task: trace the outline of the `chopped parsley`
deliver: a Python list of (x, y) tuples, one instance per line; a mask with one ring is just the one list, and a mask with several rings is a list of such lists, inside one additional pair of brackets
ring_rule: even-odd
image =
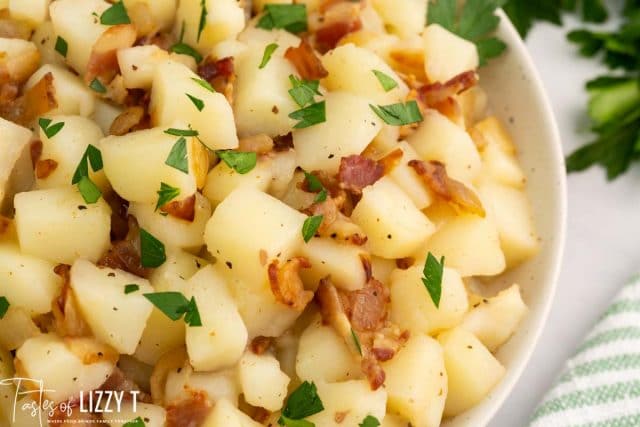
[(373, 416), (369, 415), (359, 424), (359, 427), (379, 427), (380, 423), (378, 419)]
[(322, 101), (317, 103), (309, 105), (309, 106), (293, 112), (289, 114), (289, 118), (299, 121), (293, 128), (299, 129), (306, 128), (326, 121), (326, 101)]
[(315, 235), (317, 231), (321, 225), (325, 215), (318, 215), (316, 216), (312, 216), (307, 218), (304, 222), (302, 229), (302, 235), (305, 243), (308, 243)]
[(264, 7), (265, 12), (258, 22), (256, 27), (268, 30), (276, 28), (284, 29), (292, 33), (299, 33), (307, 30), (307, 10), (305, 4), (266, 4)]
[(186, 174), (190, 173), (189, 172), (186, 139), (181, 136), (172, 148), (165, 163), (165, 164), (174, 168)]
[(140, 288), (139, 285), (135, 284), (127, 284), (124, 289), (124, 293), (127, 294), (133, 293), (139, 291)]
[(186, 55), (193, 57), (195, 59), (196, 63), (200, 63), (203, 59), (202, 55), (196, 50), (192, 47), (183, 42), (179, 42), (170, 47), (170, 51), (174, 53)]
[(189, 129), (182, 129), (170, 128), (166, 130), (163, 132), (169, 135), (183, 137), (195, 137), (199, 135), (199, 133), (197, 130)]
[(206, 89), (211, 92), (215, 93), (216, 92), (212, 85), (208, 82), (207, 81), (200, 78), (192, 78), (193, 81), (202, 87)]
[(40, 118), (38, 122), (40, 127), (43, 131), (45, 133), (46, 137), (50, 139), (54, 137), (58, 133), (61, 131), (65, 124), (64, 122), (60, 122), (53, 124), (51, 119), (45, 118)]
[(137, 418), (124, 424), (122, 427), (146, 427), (146, 425), (144, 421), (141, 417), (137, 417)]
[(362, 356), (363, 353), (362, 352), (361, 344), (357, 334), (356, 333), (353, 329), (351, 329), (352, 339), (353, 337), (354, 344), (359, 354)]
[(432, 300), (437, 309), (439, 306), (442, 290), (442, 282), (444, 270), (445, 257), (441, 258), (440, 263), (431, 252), (429, 252), (423, 271), (423, 276), (422, 281)]
[(295, 75), (290, 75), (289, 79), (293, 87), (288, 91), (290, 95), (300, 107), (304, 107), (315, 102), (315, 95), (322, 95), (319, 91), (319, 80), (307, 81), (298, 79)]
[(3, 296), (0, 296), (0, 319), (4, 318), (10, 306), (10, 304), (7, 298)]
[(372, 70), (372, 71), (377, 78), (381, 85), (385, 91), (386, 92), (388, 92), (397, 87), (398, 87), (398, 82), (388, 75), (378, 70)]
[(192, 327), (198, 327), (202, 326), (200, 314), (194, 296), (189, 301), (181, 292), (159, 292), (155, 293), (147, 293), (142, 295), (171, 320), (176, 321), (184, 317), (185, 323)]
[(328, 192), (321, 182), (318, 177), (309, 173), (304, 172), (306, 181), (309, 189), (311, 192), (318, 193), (315, 199), (314, 198), (314, 203), (324, 202), (327, 198)]
[(180, 195), (180, 189), (172, 187), (162, 181), (160, 190), (157, 191), (158, 196), (158, 200), (155, 209), (156, 211), (163, 206)]
[(273, 54), (277, 49), (279, 47), (277, 43), (272, 43), (268, 45), (265, 48), (262, 60), (259, 66), (259, 69), (263, 69), (269, 62)]
[(203, 108), (204, 110), (205, 105), (204, 101), (192, 95), (188, 94), (185, 95), (191, 100), (191, 101), (198, 110), (198, 111), (202, 112)]
[(305, 381), (290, 395), (278, 423), (283, 426), (297, 427), (300, 426), (309, 426), (314, 427), (313, 423), (307, 422), (307, 424), (293, 423), (294, 422), (300, 420), (318, 413), (325, 409), (317, 391), (315, 384)]
[(130, 24), (131, 22), (130, 17), (129, 17), (125, 6), (122, 0), (115, 3), (110, 7), (104, 11), (100, 17), (100, 22), (102, 25), (106, 25), (110, 26), (124, 24)]
[(107, 92), (106, 88), (100, 80), (96, 77), (92, 81), (89, 86), (91, 89), (98, 93), (102, 93), (103, 94)]
[(206, 6), (206, 0), (201, 0), (201, 12), (200, 16), (198, 29), (197, 42), (199, 42), (203, 31), (206, 25), (206, 21), (208, 13)]
[(101, 195), (101, 191), (89, 177), (89, 165), (94, 172), (102, 171), (103, 165), (102, 157), (100, 150), (91, 144), (89, 144), (82, 157), (80, 162), (77, 167), (72, 178), (72, 184), (77, 184), (81, 194), (86, 203), (93, 204), (97, 202)]
[(100, 198), (102, 194), (100, 189), (95, 185), (91, 179), (86, 176), (83, 176), (78, 183), (78, 188), (83, 198), (87, 204), (93, 204), (97, 202)]
[(140, 233), (141, 259), (141, 265), (146, 268), (155, 268), (161, 266), (166, 260), (165, 245), (157, 239), (152, 234), (141, 228)]
[(55, 46), (55, 50), (62, 56), (66, 58), (68, 51), (68, 45), (67, 41), (63, 38), (59, 36), (58, 36), (56, 40)]
[(253, 152), (240, 152), (229, 150), (222, 150), (216, 152), (219, 158), (228, 166), (240, 174), (246, 174), (255, 168), (257, 164), (257, 153)]
[(423, 118), (418, 105), (416, 101), (410, 101), (404, 104), (400, 103), (384, 106), (375, 106), (370, 104), (371, 109), (387, 124), (395, 126), (401, 126), (421, 122)]

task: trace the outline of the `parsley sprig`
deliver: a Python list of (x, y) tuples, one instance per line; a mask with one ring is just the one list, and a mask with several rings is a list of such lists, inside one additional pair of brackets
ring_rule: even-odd
[(198, 327), (202, 326), (202, 322), (195, 298), (187, 299), (181, 292), (160, 292), (156, 293), (147, 293), (142, 295), (171, 320), (176, 321), (184, 317), (185, 323), (191, 327)]
[(313, 423), (306, 421), (302, 423), (303, 419), (318, 413), (324, 410), (324, 406), (318, 394), (315, 384), (305, 381), (290, 395), (278, 423), (282, 426), (293, 427), (315, 427)]
[(8, 310), (10, 306), (10, 304), (8, 300), (5, 296), (0, 296), (0, 319), (4, 318), (4, 317)]
[(429, 251), (423, 270), (423, 276), (422, 281), (432, 300), (437, 309), (439, 307), (442, 291), (442, 283), (444, 271), (444, 265), (445, 259), (443, 256), (440, 261), (431, 253)]
[(86, 149), (76, 169), (72, 178), (72, 184), (75, 185), (76, 183), (81, 194), (86, 203), (93, 204), (97, 202), (101, 195), (101, 191), (89, 177), (89, 165), (94, 172), (98, 172), (103, 169), (103, 162), (100, 150), (91, 144), (89, 144)]

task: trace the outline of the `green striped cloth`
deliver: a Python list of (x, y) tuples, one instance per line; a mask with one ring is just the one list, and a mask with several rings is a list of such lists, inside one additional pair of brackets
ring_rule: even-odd
[(530, 427), (640, 427), (640, 276), (623, 289), (600, 319), (594, 329), (580, 346), (574, 356), (569, 361), (552, 389), (545, 397), (532, 416)]

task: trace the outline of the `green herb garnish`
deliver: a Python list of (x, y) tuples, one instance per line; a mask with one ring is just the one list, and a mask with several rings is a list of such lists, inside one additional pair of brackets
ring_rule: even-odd
[(379, 427), (380, 423), (378, 419), (370, 415), (369, 414), (359, 425), (359, 427)]
[(172, 187), (162, 181), (160, 190), (157, 191), (158, 196), (158, 200), (155, 209), (156, 211), (163, 206), (180, 195), (180, 189)]
[(157, 239), (152, 234), (141, 228), (140, 231), (141, 259), (141, 265), (146, 268), (156, 268), (162, 265), (166, 260), (165, 245)]
[(103, 94), (107, 92), (107, 89), (103, 84), (98, 78), (94, 78), (90, 84), (89, 87), (96, 92), (99, 93)]
[(319, 80), (307, 81), (298, 79), (295, 75), (290, 75), (289, 79), (293, 87), (288, 91), (290, 95), (300, 107), (304, 107), (315, 102), (315, 95), (322, 95), (319, 91)]
[(103, 162), (100, 150), (93, 145), (89, 144), (82, 157), (80, 162), (77, 167), (72, 178), (72, 184), (77, 184), (79, 190), (86, 203), (93, 204), (97, 202), (102, 194), (100, 190), (89, 177), (89, 165), (95, 173), (103, 169)]
[(140, 289), (139, 285), (135, 284), (127, 284), (126, 286), (125, 284), (124, 293), (127, 294), (128, 294), (136, 292)]
[(325, 100), (320, 102), (316, 103), (290, 113), (288, 117), (299, 121), (293, 128), (299, 129), (306, 128), (326, 121), (326, 104)]
[(68, 51), (68, 44), (65, 39), (59, 36), (58, 36), (56, 40), (55, 46), (55, 50), (62, 56), (66, 58)]
[[(305, 424), (294, 424), (286, 421), (298, 421), (318, 413), (324, 410), (323, 404), (318, 394), (315, 384), (305, 381), (290, 395), (278, 423), (284, 426), (297, 427)], [(307, 422), (309, 426), (314, 426), (313, 423)]]
[(122, 1), (118, 1), (110, 7), (104, 11), (100, 17), (100, 22), (102, 25), (106, 25), (110, 26), (124, 24), (131, 24), (130, 16), (129, 18), (125, 5)]
[(398, 87), (398, 82), (388, 75), (380, 71), (376, 70), (372, 70), (372, 71), (377, 78), (381, 85), (385, 91), (386, 92), (388, 92), (397, 87)]
[(445, 257), (441, 258), (440, 262), (435, 258), (431, 252), (429, 252), (423, 271), (423, 276), (422, 281), (432, 300), (437, 309), (439, 307), (442, 291), (442, 285)]
[(10, 306), (10, 304), (7, 298), (3, 296), (0, 296), (0, 319), (4, 318)]
[(216, 152), (219, 158), (228, 166), (240, 174), (246, 174), (255, 168), (257, 164), (257, 154), (254, 152), (240, 152), (229, 150), (222, 150)]
[(59, 122), (52, 125), (52, 120), (45, 118), (40, 118), (38, 122), (40, 127), (43, 131), (48, 139), (52, 138), (61, 131), (65, 124), (64, 122)]
[(306, 181), (309, 189), (311, 192), (318, 193), (315, 199), (314, 198), (314, 203), (324, 202), (327, 198), (328, 192), (319, 179), (319, 178), (312, 174), (304, 172)]
[(166, 164), (186, 174), (190, 173), (189, 172), (189, 166), (187, 154), (187, 150), (186, 139), (181, 136), (172, 148), (165, 163)]
[(142, 295), (148, 300), (165, 315), (172, 320), (176, 321), (184, 317), (185, 323), (192, 327), (198, 327), (202, 326), (201, 320), (197, 305), (194, 296), (189, 301), (181, 292), (159, 292), (157, 293), (147, 293)]
[(265, 48), (262, 60), (259, 66), (259, 69), (262, 69), (267, 65), (271, 58), (273, 54), (278, 47), (278, 44), (274, 43), (268, 44)]
[(192, 47), (183, 42), (179, 42), (170, 47), (170, 51), (179, 54), (187, 55), (192, 57), (195, 59), (196, 63), (200, 63), (203, 59), (202, 55), (196, 50)]
[(325, 215), (318, 215), (316, 216), (312, 216), (307, 218), (304, 222), (302, 229), (302, 235), (305, 243), (308, 243), (315, 235), (317, 231), (321, 225)]
[(191, 100), (191, 101), (194, 105), (200, 112), (204, 109), (205, 105), (204, 101), (192, 95), (188, 94), (185, 95)]
[(359, 354), (362, 356), (363, 353), (362, 352), (361, 344), (357, 334), (356, 333), (352, 328), (351, 330), (352, 338), (354, 342), (354, 344)]
[(101, 191), (89, 177), (83, 176), (78, 183), (78, 188), (83, 198), (87, 204), (93, 204), (97, 202), (100, 198), (102, 194)]
[(271, 30), (275, 28), (281, 28), (293, 33), (299, 33), (307, 30), (307, 10), (305, 4), (266, 4), (264, 7), (265, 12), (258, 22), (256, 27), (264, 29)]
[(199, 22), (197, 38), (197, 42), (199, 42), (200, 41), (201, 35), (206, 25), (206, 20), (208, 13), (206, 6), (206, 0), (201, 0), (201, 12)]
[(215, 93), (216, 92), (212, 85), (208, 82), (207, 81), (200, 78), (192, 78), (192, 80), (202, 87), (206, 89), (211, 92)]
[(124, 424), (122, 427), (146, 427), (146, 425), (144, 421), (141, 417), (137, 417), (137, 418)]
[(200, 134), (197, 130), (189, 129), (182, 129), (170, 128), (166, 130), (165, 129), (164, 133), (174, 136), (185, 137), (196, 137)]
[(375, 106), (370, 104), (371, 109), (387, 124), (397, 126), (401, 126), (421, 122), (423, 118), (418, 105), (416, 101), (410, 101), (404, 104), (400, 103), (384, 106)]

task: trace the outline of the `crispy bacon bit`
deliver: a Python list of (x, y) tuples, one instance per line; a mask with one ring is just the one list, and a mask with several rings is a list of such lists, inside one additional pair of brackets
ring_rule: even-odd
[(346, 190), (358, 195), (362, 195), (362, 189), (367, 186), (372, 185), (382, 177), (385, 169), (381, 164), (360, 155), (352, 155), (341, 159), (338, 176), (340, 186)]
[(462, 183), (449, 177), (447, 174), (445, 165), (436, 161), (425, 162), (417, 160), (413, 160), (408, 163), (423, 179), (430, 189), (442, 199), (467, 212), (483, 217), (487, 214), (478, 196)]
[(341, 2), (332, 5), (325, 10), (323, 24), (316, 30), (316, 48), (323, 54), (330, 50), (335, 48), (343, 37), (350, 33), (358, 31), (362, 28), (362, 22), (360, 18), (361, 6), (359, 3), (347, 2)]
[(272, 413), (266, 409), (264, 408), (258, 407), (253, 409), (252, 413), (250, 414), (252, 419), (257, 422), (261, 424), (263, 424), (268, 420)]
[(147, 277), (150, 271), (141, 265), (140, 238), (139, 227), (136, 219), (131, 214), (128, 218), (128, 232), (124, 240), (120, 240), (113, 243), (111, 248), (107, 252), (97, 263), (98, 266), (124, 270), (140, 277)]
[(424, 85), (418, 89), (418, 99), (429, 107), (435, 106), (451, 97), (461, 93), (471, 88), (477, 84), (479, 79), (475, 71), (467, 71), (456, 76), (444, 83), (438, 82)]
[(6, 119), (25, 126), (29, 124), (36, 118), (45, 114), (58, 106), (55, 96), (55, 88), (53, 85), (53, 73), (46, 73), (41, 80), (28, 90), (20, 97), (11, 99), (2, 97), (0, 105), (0, 116)]
[(372, 265), (370, 260), (368, 256), (362, 255), (360, 255), (361, 261), (365, 272), (365, 276), (368, 283), (373, 277)]
[(285, 262), (284, 267), (279, 267), (278, 260), (273, 261), (268, 268), (268, 275), (272, 291), (277, 301), (294, 309), (301, 312), (313, 298), (313, 292), (304, 290), (304, 285), (299, 275), (300, 268), (310, 268), (312, 264), (305, 258), (299, 256)]
[(277, 152), (285, 151), (289, 151), (290, 149), (294, 148), (293, 142), (292, 133), (285, 134), (287, 135), (279, 136), (275, 137), (273, 141), (274, 145), (274, 150)]
[(371, 351), (377, 360), (382, 362), (390, 360), (394, 357), (395, 353), (396, 352), (392, 349), (388, 348), (377, 348), (373, 347)]
[(1, 215), (0, 216), (0, 236), (4, 234), (8, 231), (11, 224), (11, 220)]
[(274, 147), (274, 142), (268, 135), (264, 134), (254, 136), (240, 139), (239, 144), (238, 151), (245, 152), (255, 152), (259, 154), (265, 154), (273, 151)]
[(207, 57), (202, 64), (198, 66), (197, 74), (212, 85), (217, 92), (224, 94), (227, 99), (231, 102), (233, 101), (233, 85), (235, 81), (235, 74), (234, 57), (228, 57), (216, 60), (210, 57)]
[(361, 360), (361, 368), (364, 374), (366, 375), (372, 390), (376, 390), (380, 388), (384, 383), (386, 378), (386, 374), (379, 362), (373, 354), (368, 354)]
[(111, 26), (102, 34), (93, 47), (87, 66), (87, 70), (84, 77), (87, 84), (92, 82), (96, 78), (106, 84), (110, 82), (119, 71), (119, 66), (117, 57), (117, 53), (119, 49), (127, 48), (133, 46), (136, 40), (136, 27), (131, 24), (124, 24)]
[(406, 257), (408, 258), (404, 258), (398, 259), (396, 261), (396, 265), (399, 269), (406, 270), (413, 266), (416, 260), (412, 257)]
[(139, 106), (129, 107), (116, 117), (110, 127), (109, 134), (119, 136), (125, 135), (138, 127), (142, 121), (145, 115), (145, 109)]
[(207, 398), (206, 392), (202, 391), (191, 391), (191, 396), (188, 398), (167, 406), (166, 427), (200, 427), (211, 410), (211, 404)]
[(309, 44), (307, 40), (303, 38), (298, 47), (289, 47), (284, 56), (293, 64), (303, 80), (318, 80), (328, 76), (328, 72), (323, 66), (320, 60), (314, 51), (313, 47)]
[(35, 167), (35, 174), (38, 179), (45, 179), (53, 173), (56, 169), (59, 163), (52, 159), (45, 159), (43, 160), (38, 160)]
[(172, 201), (166, 204), (160, 208), (160, 211), (164, 212), (176, 218), (184, 220), (189, 222), (193, 222), (195, 218), (195, 208), (196, 198), (195, 194), (185, 199), (176, 201)]
[(38, 140), (36, 140), (31, 143), (30, 147), (30, 151), (32, 162), (34, 169), (37, 162), (40, 158), (42, 154), (43, 146), (42, 141)]
[(270, 347), (272, 343), (272, 338), (262, 336), (258, 336), (251, 341), (250, 346), (251, 351), (255, 354), (260, 355), (264, 354)]
[(52, 304), (52, 311), (55, 321), (55, 328), (58, 335), (63, 336), (78, 337), (91, 335), (91, 330), (84, 320), (77, 306), (70, 284), (70, 265), (61, 264), (54, 267), (54, 273), (62, 278), (63, 284), (59, 294)]
[(389, 289), (376, 279), (372, 278), (362, 289), (346, 293), (348, 304), (346, 308), (346, 312), (351, 322), (352, 327), (358, 331), (374, 331), (380, 329), (383, 325), (387, 315), (387, 305), (389, 301)]

